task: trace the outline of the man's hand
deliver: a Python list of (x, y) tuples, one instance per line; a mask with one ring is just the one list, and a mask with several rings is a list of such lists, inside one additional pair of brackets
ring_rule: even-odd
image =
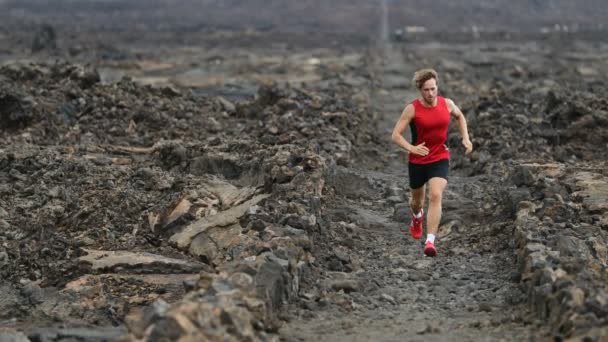
[(465, 155), (467, 155), (471, 153), (473, 149), (473, 146), (470, 140), (468, 139), (464, 139), (463, 138), (462, 143), (465, 149)]
[(425, 156), (429, 154), (429, 149), (426, 147), (424, 142), (420, 144), (413, 146), (409, 151), (410, 153), (422, 156)]

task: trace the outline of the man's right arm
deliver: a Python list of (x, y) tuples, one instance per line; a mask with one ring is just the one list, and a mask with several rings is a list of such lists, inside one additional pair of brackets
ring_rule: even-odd
[(408, 104), (404, 109), (392, 132), (392, 141), (406, 151), (409, 152), (412, 145), (403, 137), (403, 133), (409, 124), (412, 119), (414, 115), (414, 108), (412, 104)]
[(429, 153), (428, 147), (427, 149), (424, 142), (420, 144), (415, 146), (406, 141), (407, 140), (403, 137), (403, 133), (410, 123), (414, 116), (415, 112), (414, 106), (412, 104), (408, 104), (404, 109), (400, 117), (393, 130), (392, 135), (392, 141), (403, 149), (407, 152), (416, 154), (424, 156)]

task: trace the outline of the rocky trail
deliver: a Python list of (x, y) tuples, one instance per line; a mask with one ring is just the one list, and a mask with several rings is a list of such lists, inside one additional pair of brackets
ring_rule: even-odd
[[(422, 341), (475, 340), (522, 340), (528, 336), (529, 330), (524, 323), (523, 308), (516, 305), (522, 301), (522, 294), (513, 278), (513, 254), (506, 241), (495, 240), (505, 225), (491, 223), (491, 216), (469, 215), (477, 211), (472, 203), (462, 211), (463, 197), (453, 192), (447, 196), (446, 210), (460, 210), (462, 221), (469, 210), (468, 222), (443, 224), (440, 234), (440, 255), (434, 259), (423, 257), (421, 244), (406, 236), (404, 225), (392, 221), (390, 211), (379, 205), (361, 208), (357, 201), (348, 202), (339, 209), (358, 224), (352, 224), (350, 235), (354, 241), (351, 253), (343, 257), (352, 262), (356, 260), (359, 267), (353, 273), (328, 272), (318, 281), (327, 282), (327, 287), (339, 292), (332, 296), (333, 304), (319, 312), (311, 319), (304, 316), (287, 325), (283, 332), (288, 340), (383, 341), (418, 340)], [(455, 177), (454, 182), (464, 181)]]

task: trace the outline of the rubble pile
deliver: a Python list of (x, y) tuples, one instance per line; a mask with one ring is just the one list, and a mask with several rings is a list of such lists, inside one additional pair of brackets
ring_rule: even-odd
[(593, 84), (594, 92), (575, 90), (569, 91), (555, 83), (551, 86), (534, 89), (529, 83), (512, 87), (496, 87), (491, 94), (482, 94), (471, 110), (471, 128), (478, 151), (472, 161), (456, 158), (461, 167), (472, 174), (485, 174), (502, 180), (503, 206), (513, 217), (514, 246), (517, 253), (518, 278), (527, 293), (527, 301), (540, 320), (546, 322), (556, 336), (602, 336), (602, 329), (608, 322), (608, 294), (603, 286), (608, 278), (608, 257), (606, 247), (608, 243), (608, 183), (606, 142), (608, 137), (605, 128), (608, 123), (608, 107), (604, 96), (606, 88), (598, 83)]
[(556, 333), (567, 336), (594, 335), (593, 330), (606, 326), (608, 318), (608, 292), (599, 284), (604, 284), (608, 276), (607, 234), (608, 224), (608, 178), (605, 172), (605, 162), (601, 169), (598, 165), (580, 162), (575, 165), (568, 165), (557, 163), (529, 163), (520, 165), (516, 178), (523, 177), (517, 189), (509, 191), (509, 196), (516, 211), (514, 228), (521, 282), (527, 290), (528, 301), (542, 320), (546, 321)]
[[(608, 124), (608, 103), (600, 93), (605, 90), (605, 86), (595, 85), (596, 92), (590, 92), (563, 88), (554, 83), (537, 88), (535, 83), (520, 82), (515, 86), (505, 86), (497, 83), (491, 92), (485, 93), (470, 103), (465, 109), (468, 114), (467, 118), (473, 128), (477, 151), (471, 161), (456, 155), (455, 167), (466, 168), (471, 175), (484, 173), (493, 174), (497, 165), (508, 164), (521, 159), (574, 164), (586, 161), (598, 161), (605, 160), (607, 156), (605, 142), (608, 138), (606, 130), (601, 128)], [(458, 146), (459, 140), (456, 130), (450, 137), (450, 144)]]
[[(353, 159), (352, 147), (374, 139), (373, 128), (362, 124), (370, 114), (366, 107), (353, 104), (354, 93), (345, 86), (326, 93), (268, 85), (262, 86), (254, 99), (234, 104), (223, 98), (200, 98), (179, 89), (143, 87), (126, 79), (114, 84), (101, 84), (94, 70), (69, 64), (9, 66), (0, 69), (3, 80), (0, 105), (3, 147), (0, 162), (2, 222), (2, 276), (10, 282), (4, 284), (3, 316), (103, 325), (120, 323), (128, 317), (148, 314), (135, 309), (151, 304), (167, 309), (146, 320), (151, 326), (133, 326), (133, 336), (191, 333), (191, 327), (169, 332), (164, 325), (184, 323), (174, 315), (199, 315), (215, 307), (223, 313), (201, 319), (200, 324), (216, 322), (225, 328), (207, 334), (206, 338), (228, 333), (240, 338), (257, 336), (278, 327), (276, 313), (281, 304), (296, 297), (301, 283), (308, 282), (313, 248), (324, 195), (334, 193), (324, 185), (329, 163), (350, 164)], [(188, 296), (173, 306), (161, 303), (175, 301), (189, 291)]]

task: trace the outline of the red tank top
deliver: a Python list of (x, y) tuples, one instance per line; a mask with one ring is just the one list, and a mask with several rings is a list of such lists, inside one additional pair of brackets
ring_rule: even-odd
[(409, 155), (409, 162), (416, 164), (426, 164), (450, 158), (449, 150), (446, 145), (449, 122), (450, 122), (450, 112), (445, 98), (437, 95), (437, 104), (433, 107), (425, 107), (418, 98), (412, 102), (415, 109), (415, 113), (410, 125), (413, 146), (424, 142), (426, 147), (429, 149), (429, 154), (425, 156), (416, 155), (411, 153)]

